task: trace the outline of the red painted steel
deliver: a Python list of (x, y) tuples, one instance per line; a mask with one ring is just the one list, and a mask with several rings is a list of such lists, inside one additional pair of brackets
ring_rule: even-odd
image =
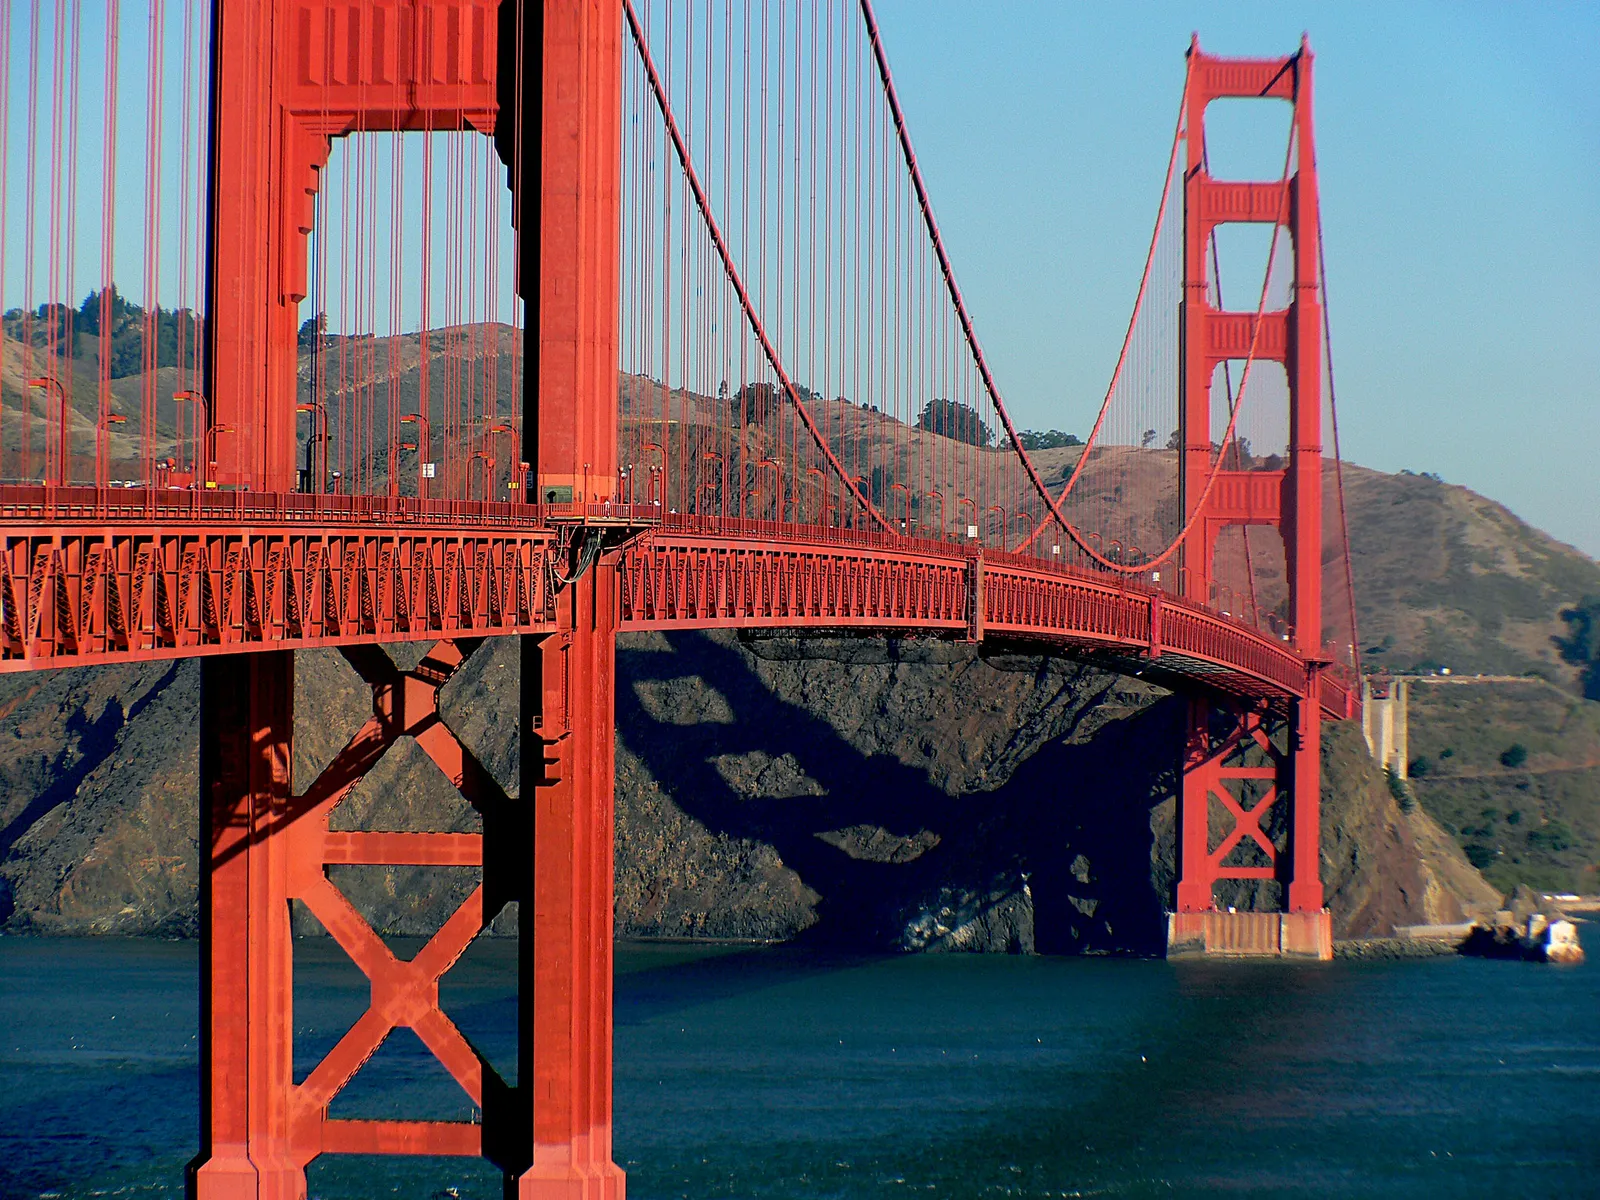
[[(1324, 903), (1319, 875), (1320, 731), (1325, 660), (1322, 642), (1322, 518), (1320, 234), (1312, 120), (1312, 54), (1304, 42), (1296, 55), (1274, 60), (1234, 60), (1205, 55), (1195, 40), (1191, 47), (1186, 109), (1183, 342), (1179, 435), (1181, 444), (1180, 505), (1194, 531), (1183, 551), (1182, 593), (1201, 603), (1212, 597), (1214, 554), (1221, 533), (1227, 526), (1261, 524), (1276, 527), (1282, 536), (1287, 569), (1293, 651), (1303, 678), (1290, 712), (1286, 764), (1291, 849), (1285, 873), (1271, 847), (1263, 847), (1274, 865), (1262, 877), (1285, 878), (1290, 911), (1318, 912)], [(1212, 381), (1218, 364), (1236, 357), (1279, 361), (1290, 383), (1288, 468), (1271, 472), (1219, 471), (1212, 436)], [(1180, 801), (1181, 849), (1177, 902), (1180, 912), (1213, 908), (1213, 885), (1218, 879), (1238, 878), (1204, 842), (1213, 797), (1233, 814), (1236, 832), (1250, 824), (1225, 782), (1232, 777), (1220, 766), (1222, 750), (1212, 751), (1207, 705), (1192, 706)], [(1216, 226), (1230, 222), (1269, 223), (1292, 238), (1294, 263), (1292, 299), (1285, 313), (1222, 312), (1212, 302), (1207, 265)], [(1205, 116), (1210, 102), (1226, 97), (1286, 100), (1293, 106), (1292, 172), (1280, 182), (1219, 181), (1207, 169)], [(1257, 715), (1236, 708), (1226, 748), (1248, 735), (1262, 741)]]
[[(937, 230), (870, 5), (861, 4), (869, 47), (939, 275), (994, 411), (1033, 487), (1100, 572), (896, 531), (828, 446), (743, 283), (692, 160), (635, 10), (612, 0), (447, 0), (216, 0), (214, 26), (207, 365), (201, 490), (0, 487), (0, 671), (201, 656), (205, 951), (204, 1138), (194, 1195), (304, 1200), (306, 1164), (321, 1153), (486, 1154), (518, 1196), (622, 1197), (625, 1177), (611, 1159), (611, 962), (615, 635), (620, 630), (729, 627), (947, 637), (1060, 653), (1153, 679), (1193, 696), (1182, 770), (1177, 908), (1183, 930), (1237, 951), (1324, 951), (1328, 922), (1317, 872), (1320, 721), (1356, 713), (1354, 680), (1328, 662), (1321, 641), (1320, 263), (1308, 48), (1281, 60), (1222, 60), (1191, 49), (1188, 87), (1180, 504), (1186, 535), (1155, 559), (1102, 554), (1066, 524), (999, 401)], [(333, 139), (359, 130), (492, 131), (512, 184), (519, 290), (530, 314), (520, 482), (541, 504), (295, 494), (297, 404), (297, 327), (317, 195)], [(623, 504), (618, 463), (623, 9), (679, 163), (746, 321), (841, 486), (835, 507), (822, 468), (771, 456), (775, 513), (802, 512), (800, 482), (822, 479), (817, 518), (826, 523), (850, 495), (884, 532), (662, 512), (675, 482), (699, 503), (708, 481), (669, 479), (663, 444), (646, 504)], [(438, 982), (489, 918), (519, 902), (518, 1087), (499, 1079), (439, 1008)], [(438, 691), (485, 636), (522, 635), (520, 800), (513, 804), (439, 717)], [(478, 867), (484, 880), (413, 960), (396, 959), (331, 881), (329, 868), (358, 864)], [(370, 981), (366, 1013), (299, 1085), (293, 1081), (291, 900), (305, 904)], [(485, 1124), (333, 1119), (331, 1102), (397, 1027), (413, 1028), (483, 1114)], [(340, 806), (400, 737), (414, 740), (485, 820), (485, 835), (335, 829)], [(1282, 471), (1224, 471), (1211, 443), (1211, 376), (1218, 362), (1241, 357), (1283, 362), (1290, 381), (1290, 454)], [(312, 784), (293, 795), (293, 649), (336, 645), (373, 692), (372, 716)], [(1219, 312), (1207, 298), (1205, 257), (1218, 223), (1266, 221), (1294, 236), (1294, 299), (1285, 313)], [(1205, 168), (1205, 105), (1221, 96), (1267, 97), (1294, 105), (1295, 171), (1280, 184), (1213, 180)], [(1286, 545), (1293, 637), (1267, 632), (1212, 608), (1215, 543), (1228, 525), (1273, 525)], [(1217, 879), (1284, 882), (1290, 913), (1244, 925), (1211, 920)], [(416, 669), (400, 671), (375, 642), (430, 642)], [(1177, 596), (1142, 581), (1183, 543)], [(995, 504), (1004, 548), (1013, 522), (1028, 521), (1027, 546), (1049, 522)], [(910, 485), (888, 482), (905, 496), (900, 530), (919, 528)], [(53, 476), (72, 477), (62, 449)]]
[[(153, 493), (129, 528), (107, 523), (76, 535), (62, 510), (7, 537), (3, 599), (10, 654), (24, 661), (110, 653), (145, 654), (338, 641), (374, 685), (375, 714), (300, 812), (284, 813), (283, 779), (223, 788), (236, 747), (270, 745), (285, 765), (292, 718), (292, 659), (284, 651), (207, 660), (202, 702), (228, 751), (207, 756), (202, 783), (251, 812), (250, 885), (213, 924), (245, 935), (220, 940), (206, 977), (215, 1026), (208, 1041), (212, 1133), (195, 1194), (304, 1197), (303, 1164), (320, 1152), (491, 1153), (517, 1195), (621, 1197), (624, 1177), (610, 1160), (610, 814), (616, 599), (610, 563), (593, 561), (587, 524), (578, 547), (536, 506), (354, 505), (347, 516), (319, 506), (310, 529), (294, 522), (296, 322), (319, 175), (334, 137), (356, 130), (474, 128), (495, 134), (511, 171), (524, 245), (518, 283), (537, 321), (523, 422), (539, 495), (614, 525), (617, 428), (620, 12), (604, 0), (552, 0), (535, 12), (482, 0), (433, 5), (387, 0), (348, 4), (223, 0), (217, 5), (210, 272), (213, 340), (208, 390), (218, 422), (237, 432), (219, 458), (216, 482), (254, 495), (175, 514)], [(523, 899), (519, 1088), (486, 1093), (483, 1065), (437, 1008), (437, 980), (483, 924), (482, 886), (411, 964), (395, 960), (321, 873), (329, 861), (483, 862), (483, 852), (457, 837), (328, 834), (326, 817), (395, 736), (412, 735), (469, 794), (490, 784), (437, 719), (436, 689), (460, 657), (445, 643), (401, 682), (350, 642), (423, 636), (429, 626), (444, 632), (536, 632), (524, 639), (524, 790), (532, 821), (499, 834), (501, 897)], [(287, 901), (303, 898), (372, 980), (373, 1006), (301, 1086), (290, 1081)], [(396, 1024), (413, 1027), (497, 1128), (492, 1147), (474, 1130), (427, 1122), (329, 1122), (326, 1105)], [(228, 678), (242, 673), (272, 699), (269, 721), (221, 703)], [(211, 877), (226, 886), (238, 872), (231, 859), (214, 858)], [(257, 1071), (231, 1078), (226, 1068), (240, 1053)]]
[[(612, 559), (593, 556), (595, 532), (589, 531), (568, 583), (556, 594), (556, 634), (522, 639), (522, 801), (532, 805), (529, 896), (522, 913), (518, 1078), (526, 1095), (529, 1154), (507, 1167), (508, 1196), (621, 1199), (625, 1180), (611, 1149), (613, 770), (617, 601)], [(617, 477), (622, 19), (616, 0), (546, 2), (541, 19), (526, 21), (524, 62), (540, 64), (539, 188), (520, 188), (517, 222), (525, 240), (538, 230), (538, 279), (522, 273), (523, 297), (538, 316), (538, 371), (529, 371), (524, 411), (525, 461), (535, 464), (542, 498), (557, 499), (565, 487), (580, 504), (612, 497)], [(519, 129), (529, 126), (525, 104), (517, 113)]]
[(62, 526), (50, 535), (0, 533), (0, 673), (49, 666), (426, 639), (439, 636), (512, 634), (549, 628), (553, 531), (499, 532), (464, 521), (441, 529), (273, 526), (152, 528), (143, 524), (97, 526), (91, 533)]
[[(485, 1096), (489, 1068), (439, 1007), (438, 982), (488, 920), (481, 883), (418, 953), (403, 962), (388, 949), (328, 876), (327, 867), (347, 864), (483, 866), (483, 837), (467, 833), (338, 832), (331, 827), (341, 805), (400, 737), (412, 738), (485, 819), (505, 822), (510, 803), (489, 774), (439, 718), (437, 694), (477, 642), (440, 641), (409, 671), (402, 672), (376, 647), (345, 647), (344, 656), (372, 689), (373, 714), (303, 792), (292, 795), (293, 655), (286, 651), (205, 660), (202, 671), (202, 775), (210, 784), (205, 863), (204, 906), (208, 1010), (205, 1031), (205, 1140), (194, 1182), (197, 1197), (304, 1197), (304, 1166), (321, 1153), (479, 1154), (484, 1149), (481, 1124), (431, 1121), (354, 1121), (329, 1118), (329, 1105), (397, 1026), (412, 1029), (477, 1106), (495, 1112)], [(370, 982), (370, 1004), (345, 1035), (297, 1085), (293, 1072), (291, 899), (303, 902)]]
[[(58, 505), (54, 534), (40, 535), (37, 509), (14, 503), (0, 518), (0, 671), (273, 649), (554, 632), (560, 584), (575, 529), (596, 527), (607, 512), (625, 528), (647, 509), (597, 504), (584, 527), (551, 518), (578, 515), (571, 508), (184, 492), (166, 515), (148, 519), (138, 502), (117, 509), (115, 523), (95, 504)], [(670, 515), (615, 556), (613, 582), (619, 629), (762, 628), (879, 632), (1028, 642), (1207, 691), (1287, 705), (1311, 688), (1304, 659), (1278, 636), (1148, 585), (995, 550), (977, 554), (952, 543), (813, 526)], [(1331, 667), (1318, 672), (1315, 695), (1329, 719), (1352, 715), (1355, 691), (1345, 674)]]
[(307, 294), (306, 237), (313, 227), (314, 201), (333, 138), (357, 131), (475, 128), (489, 133), (498, 110), (498, 4), (493, 0), (452, 0), (447, 4), (419, 4), (411, 0), (218, 0), (215, 6), (208, 327), (212, 341), (206, 389), (214, 425), (229, 428), (231, 435), (218, 439), (216, 480), (221, 486), (285, 492), (294, 487), (298, 304)]

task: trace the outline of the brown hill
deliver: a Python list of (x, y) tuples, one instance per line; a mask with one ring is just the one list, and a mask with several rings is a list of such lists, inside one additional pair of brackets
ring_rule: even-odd
[[(927, 918), (940, 939), (1011, 945), (1030, 921), (1039, 945), (1140, 945), (1165, 885), (1161, 806), (1150, 789), (1168, 788), (1170, 716), (1152, 693), (1065, 664), (983, 657), (940, 644), (752, 642), (691, 635), (624, 643), (620, 700), (618, 922), (630, 931), (785, 937), (809, 926), (873, 944), (900, 944)], [(14, 928), (180, 928), (193, 919), (193, 669), (163, 666), (15, 677), (0, 681), (0, 713), (14, 734), (0, 750), (0, 887)], [(1570, 690), (1577, 676), (1556, 650), (1563, 608), (1600, 589), (1600, 566), (1473, 493), (1427, 478), (1349, 469), (1346, 478), (1359, 613), (1368, 666), (1541, 674)], [(1579, 882), (1600, 855), (1600, 768), (1562, 741), (1560, 751), (1539, 749), (1524, 772), (1456, 777), (1447, 765), (1416, 785), (1422, 802), (1501, 884)], [(1399, 814), (1356, 767), (1343, 733), (1330, 740), (1329, 876), (1344, 931), (1384, 932), (1388, 923), (1484, 902), (1424, 816)], [(913, 491), (945, 487), (998, 452), (957, 442), (843, 401), (815, 402), (846, 461), (925, 465)], [(1469, 696), (1448, 716), (1418, 697), (1412, 744), (1424, 756), (1472, 741), (1475, 721), (1494, 732), (1479, 742), (1539, 745), (1540, 726), (1571, 740), (1600, 708), (1575, 698), (1475, 709)], [(514, 331), (473, 327), (429, 335), (426, 384), (437, 405), (465, 377), (482, 381), (497, 412), (510, 413), (517, 369)], [(625, 376), (622, 459), (637, 462), (666, 419), (685, 444), (710, 435), (718, 401)], [(424, 355), (418, 337), (342, 344), (356, 377), (410, 411), (422, 394)], [(1173, 455), (1161, 449), (1108, 451), (1085, 476), (1083, 496), (1108, 503), (1134, 491), (1172, 501)], [(796, 443), (792, 414), (781, 410), (722, 448), (732, 473)], [(359, 703), (336, 656), (303, 655), (302, 682), (322, 705)], [(461, 685), (461, 721), (500, 724), (492, 696)], [(1159, 504), (1138, 514), (1130, 536), (1154, 546), (1173, 516)], [(684, 507), (724, 482), (687, 471), (667, 499)], [(1052, 483), (1071, 469), (1082, 449), (1062, 448), (1036, 454)], [(486, 688), (509, 668), (489, 649), (469, 674)], [(1132, 788), (1115, 819), (1081, 807)], [(385, 910), (395, 928), (429, 919), (427, 902), (412, 912)], [(401, 783), (404, 805), (416, 820), (429, 804), (423, 793)], [(1124, 764), (1155, 758), (1153, 774), (1131, 783)], [(144, 382), (136, 375), (115, 383), (136, 404)], [(1282, 561), (1265, 554), (1267, 603)], [(386, 448), (375, 447), (368, 464), (376, 482), (385, 468)], [(1528, 823), (1484, 825), (1489, 808)], [(912, 517), (925, 528), (941, 515), (917, 505)], [(802, 495), (802, 516), (820, 512), (820, 496)], [(332, 738), (331, 726), (307, 731), (302, 740)], [(302, 388), (311, 388), (312, 360), (303, 357)]]
[(1502, 506), (1463, 487), (1416, 475), (1388, 475), (1355, 466), (1345, 469), (1352, 552), (1366, 668), (1414, 671), (1448, 667), (1457, 674), (1534, 674), (1575, 689), (1578, 668), (1562, 661), (1555, 641), (1569, 631), (1560, 613), (1587, 595), (1600, 594), (1600, 563), (1528, 525)]

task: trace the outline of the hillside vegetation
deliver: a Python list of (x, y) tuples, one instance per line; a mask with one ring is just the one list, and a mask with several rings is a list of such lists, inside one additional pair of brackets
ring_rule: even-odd
[(1537, 680), (1524, 683), (1413, 682), (1410, 689), (1411, 788), (1423, 806), (1436, 816), (1490, 881), (1507, 893), (1522, 882), (1543, 890), (1592, 892), (1600, 890), (1595, 864), (1600, 863), (1600, 705)]
[(1576, 691), (1585, 667), (1565, 660), (1561, 647), (1572, 631), (1563, 613), (1600, 591), (1600, 563), (1520, 520), (1504, 507), (1467, 489), (1421, 475), (1389, 475), (1354, 466), (1345, 469), (1352, 555), (1366, 668), (1424, 672), (1446, 666), (1456, 673), (1536, 674)]
[[(1597, 690), (1600, 564), (1521, 521), (1494, 501), (1428, 476), (1389, 475), (1351, 466), (1344, 470), (1362, 649), (1367, 669), (1537, 675), (1553, 685), (1413, 689), (1412, 754), (1428, 762), (1414, 786), (1423, 807), (1500, 888), (1517, 882), (1594, 890), (1600, 860), (1600, 704), (1579, 698), (1585, 689)], [(181, 668), (142, 668), (80, 684), (70, 675), (28, 678), (0, 689), (0, 712), (19, 741), (10, 747), (0, 855), (27, 840), (47, 844), (77, 804), (96, 745), (136, 748), (154, 780), (133, 788), (141, 797), (170, 785), (173, 768), (163, 749), (189, 716), (161, 716), (170, 704), (190, 704)], [(333, 356), (370, 384), (380, 409), (392, 398), (412, 412), (423, 395), (424, 376), (434, 412), (467, 384), (486, 389), (482, 403), (504, 416), (518, 396), (520, 335), (505, 327), (467, 327), (418, 336), (322, 340), (317, 355)], [(897, 462), (918, 461), (926, 477), (908, 480), (919, 525), (952, 514), (924, 512), (920, 495), (994, 453), (968, 438), (941, 436), (947, 425), (958, 435), (960, 420), (931, 420), (927, 429), (846, 401), (812, 398), (819, 422), (836, 438), (842, 459), (887, 464), (864, 484), (883, 503)], [(1158, 544), (1162, 526), (1172, 523), (1175, 459), (1170, 450), (1114, 448), (1101, 456), (1080, 485), (1094, 503), (1114, 505), (1124, 491), (1159, 501), (1132, 524), (1143, 544)], [(755, 384), (726, 399), (666, 391), (652, 381), (625, 376), (621, 384), (623, 461), (641, 460), (656, 421), (683, 417), (680, 429), (709, 427), (766, 396)], [(183, 385), (178, 365), (163, 366), (154, 380), (128, 370), (131, 351), (122, 350), (113, 373), (114, 408), (135, 413), (152, 382), (158, 399)], [(76, 400), (75, 440), (92, 438), (96, 338), (81, 337), (75, 355), (59, 364), (71, 374)], [(105, 856), (93, 860), (101, 871), (193, 872), (193, 859), (156, 845), (159, 820), (129, 846), (130, 868), (111, 866)], [(752, 426), (728, 451), (729, 478), (740, 465), (793, 444), (792, 414), (780, 403), (772, 430)], [(1065, 478), (1084, 450), (1060, 431), (1028, 436), (1039, 466), (1052, 485)], [(683, 818), (642, 783), (643, 824), (623, 825), (649, 842)], [(0, 378), (5, 408), (22, 404), (18, 324), (5, 323), (4, 378)], [(685, 454), (690, 473), (671, 482), (668, 503), (715, 495), (721, 478), (699, 478), (703, 455)], [(1270, 530), (1253, 533), (1267, 606), (1281, 587), (1281, 553), (1272, 553)], [(867, 822), (862, 862), (920, 832)], [(755, 779), (780, 779), (793, 752), (775, 732)], [(304, 394), (335, 359), (301, 354), (300, 385)], [(936, 760), (944, 737), (917, 729), (909, 713), (898, 737), (918, 737)], [(170, 446), (177, 409), (169, 399), (157, 404), (159, 434)], [(365, 470), (375, 487), (387, 469), (387, 447), (376, 444)], [(660, 893), (641, 883), (639, 912), (668, 913)], [(113, 773), (87, 790), (111, 797), (134, 776)], [(787, 516), (818, 519), (816, 495), (791, 505)], [(690, 737), (698, 721), (672, 720), (672, 741)], [(36, 449), (43, 450), (42, 400), (34, 393)], [(690, 927), (731, 929), (724, 917), (693, 918)], [(1522, 744), (1527, 760), (1508, 767), (1498, 756)], [(141, 328), (139, 313), (121, 314), (122, 337)], [(996, 703), (981, 687), (970, 696), (977, 713)], [(756, 496), (753, 515), (774, 515), (771, 496)], [(131, 453), (134, 437), (120, 427), (113, 448)], [(835, 668), (821, 663), (806, 668), (819, 681)], [(114, 804), (101, 813), (108, 829), (119, 822)], [(953, 795), (986, 791), (982, 783), (961, 784)], [(925, 441), (938, 441), (938, 454), (911, 452)], [(619, 757), (619, 783), (638, 776)], [(23, 891), (32, 886), (10, 867), (3, 868)], [(812, 886), (785, 882), (791, 900)], [(920, 870), (950, 857), (933, 852)], [(950, 732), (951, 746), (974, 735)]]

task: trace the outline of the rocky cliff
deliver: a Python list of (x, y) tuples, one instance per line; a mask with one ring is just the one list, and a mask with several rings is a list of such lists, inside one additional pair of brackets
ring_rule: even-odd
[[(1172, 879), (1172, 799), (1181, 702), (1141, 682), (1046, 658), (992, 653), (941, 641), (758, 638), (686, 633), (624, 636), (619, 648), (616, 879), (616, 925), (621, 935), (823, 940), (859, 948), (1154, 952)], [(0, 852), (0, 914), (8, 931), (182, 933), (195, 928), (198, 670), (189, 663), (20, 675), (0, 682)], [(1446, 920), (1498, 900), (1425, 815), (1400, 813), (1354, 729), (1334, 726), (1327, 738), (1323, 868), (1340, 936), (1389, 932), (1391, 925)], [(515, 789), (517, 656), (512, 642), (486, 643), (440, 697), (447, 720), (510, 791)], [(416, 747), (402, 741), (349, 800), (337, 821), (350, 828), (476, 828), (476, 818)], [(363, 686), (335, 651), (298, 655), (295, 777), (302, 788), (370, 711)], [(459, 872), (346, 867), (337, 880), (376, 925), (395, 933), (429, 933), (471, 882)], [(417, 648), (391, 650), (407, 666)], [(1247, 904), (1250, 884), (1231, 898)]]

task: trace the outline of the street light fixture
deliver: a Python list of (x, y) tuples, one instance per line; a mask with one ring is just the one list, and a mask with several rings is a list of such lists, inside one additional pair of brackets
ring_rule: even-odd
[[(327, 440), (328, 426), (327, 411), (323, 404), (314, 401), (296, 404), (296, 412), (317, 414), (321, 430), (315, 429), (307, 439), (305, 472), (308, 492), (324, 493), (327, 489), (328, 480), (327, 463)], [(319, 472), (313, 477), (313, 448), (318, 446), (315, 457)], [(315, 486), (311, 485), (314, 478)]]
[(760, 460), (757, 464), (758, 468), (764, 466), (772, 468), (775, 475), (775, 499), (776, 521), (782, 523), (784, 516), (784, 506), (783, 475), (781, 463), (769, 456)]
[(420, 413), (411, 413), (400, 416), (401, 423), (414, 424), (419, 425), (419, 440), (410, 447), (419, 450), (417, 488), (417, 496), (423, 499), (426, 495), (426, 481), (429, 476), (429, 470), (433, 465), (428, 457), (430, 438), (430, 426), (428, 417)]
[[(851, 487), (851, 500), (856, 500), (859, 495), (859, 486), (866, 481), (866, 475), (846, 475), (846, 481)], [(854, 528), (856, 515), (860, 507), (860, 500), (852, 509), (849, 518), (849, 527)]]
[(665, 455), (665, 451), (662, 445), (652, 442), (646, 442), (641, 445), (640, 449), (641, 455), (646, 451), (655, 450), (659, 456), (660, 462), (652, 467), (650, 493), (647, 499), (653, 505), (659, 508), (664, 499), (664, 486), (661, 494), (657, 494), (658, 481), (664, 485)]
[(972, 505), (971, 517), (967, 525), (967, 538), (972, 539), (978, 539), (980, 534), (977, 511), (977, 501), (970, 497), (957, 495), (957, 505), (958, 521), (962, 504)]
[(200, 459), (206, 455), (210, 444), (209, 436), (202, 437), (202, 422), (208, 436), (210, 430), (211, 416), (208, 402), (202, 394), (193, 390), (184, 390), (173, 393), (174, 403), (185, 402), (192, 405), (190, 437), (191, 451), (194, 461), (191, 468), (199, 478), (203, 469)]
[(68, 426), (68, 397), (62, 382), (52, 376), (40, 376), (27, 381), (28, 387), (42, 390), (53, 395), (57, 402), (56, 432), (56, 458), (51, 460), (48, 433), (50, 425), (47, 420), (46, 465), (46, 475), (48, 481), (57, 485), (65, 485), (68, 481), (67, 465), (70, 433)]
[(1001, 518), (1000, 525), (1000, 550), (1005, 551), (1008, 533), (1007, 511), (1003, 505), (992, 505), (986, 510), (990, 513), (998, 512)]
[[(707, 451), (702, 453), (701, 458), (702, 462), (713, 460), (717, 462), (719, 471), (717, 484), (719, 497), (725, 492), (726, 474), (726, 461), (724, 455), (718, 452)], [(706, 481), (702, 480), (697, 487), (697, 506), (703, 510), (704, 506), (699, 500), (707, 485)]]
[(1030, 513), (1022, 512), (1018, 512), (1012, 516), (1011, 520), (1014, 522), (1022, 521), (1027, 523), (1027, 529), (1030, 534), (1034, 525), (1034, 521)]
[(909, 536), (909, 530), (911, 515), (911, 495), (910, 490), (905, 484), (896, 482), (891, 484), (889, 490), (892, 492), (897, 490), (905, 494), (905, 514), (902, 524), (902, 532)]
[(105, 412), (97, 425), (96, 482), (98, 487), (106, 487), (111, 485), (109, 478), (109, 445), (108, 441), (109, 427), (114, 424), (125, 424), (127, 420), (125, 416)]
[[(806, 468), (806, 475), (811, 476), (816, 476), (820, 482), (820, 502), (817, 519), (819, 524), (826, 524), (826, 515), (830, 499), (828, 491), (828, 483), (827, 474), (820, 468), (812, 466)], [(799, 511), (796, 518), (800, 516)]]
[(495, 436), (514, 434), (512, 426), (506, 423), (496, 423), (490, 425), (487, 430), (489, 448), (485, 455), (487, 472), (483, 499), (491, 502), (494, 498), (493, 493), (496, 474)]
[(200, 484), (203, 489), (216, 488), (216, 482), (212, 477), (212, 473), (217, 466), (216, 449), (216, 439), (218, 434), (235, 432), (231, 425), (209, 425), (206, 431), (205, 446), (205, 471)]

